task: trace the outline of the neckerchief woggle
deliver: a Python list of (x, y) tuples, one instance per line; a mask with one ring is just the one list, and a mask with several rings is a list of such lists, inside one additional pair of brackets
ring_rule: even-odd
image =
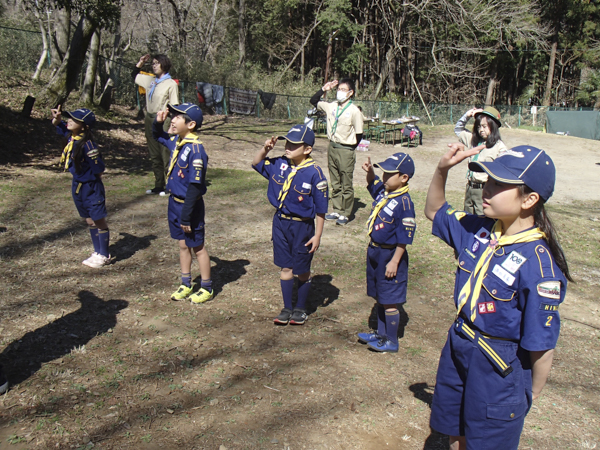
[(60, 164), (62, 165), (64, 162), (64, 170), (67, 171), (68, 169), (70, 158), (72, 151), (74, 143), (74, 142), (82, 139), (82, 136), (78, 135), (77, 136), (73, 135), (72, 135), (70, 140), (66, 146), (65, 147), (61, 156)]
[(477, 316), (477, 301), (479, 297), (483, 280), (486, 274), (496, 249), (508, 245), (520, 243), (532, 242), (546, 237), (545, 233), (538, 228), (529, 230), (509, 236), (502, 236), (502, 226), (499, 220), (495, 222), (490, 235), (488, 246), (479, 259), (469, 278), (459, 293), (458, 300), (457, 317), (470, 297), (470, 304), (469, 306), (471, 323), (474, 323)]
[(299, 165), (292, 166), (291, 170), (286, 179), (283, 186), (281, 191), (278, 196), (279, 204), (278, 209), (281, 209), (284, 201), (288, 193), (292, 183), (293, 179), (298, 171), (304, 168), (315, 165), (315, 161), (310, 156)]
[(168, 73), (164, 74), (158, 79), (155, 78), (151, 83), (150, 85), (150, 89), (148, 93), (148, 99), (151, 100), (154, 91), (156, 86), (160, 83), (168, 79), (172, 79), (171, 74)]
[(337, 129), (337, 124), (339, 119), (346, 109), (352, 104), (352, 100), (349, 100), (348, 104), (343, 108), (341, 112), (340, 111), (338, 115), (339, 107), (339, 103), (335, 114), (335, 121), (332, 130), (331, 136), (333, 137)]
[(185, 138), (178, 141), (176, 147), (172, 152), (168, 170), (167, 173), (167, 178), (169, 177), (174, 167), (179, 155), (181, 149), (185, 144), (190, 143), (196, 143), (201, 144), (197, 135), (193, 133), (189, 133)]
[(369, 217), (366, 224), (368, 229), (368, 234), (370, 235), (373, 229), (374, 224), (376, 219), (379, 212), (387, 203), (389, 199), (403, 195), (409, 191), (409, 186), (407, 185), (403, 187), (389, 193), (385, 193), (383, 196), (373, 208)]

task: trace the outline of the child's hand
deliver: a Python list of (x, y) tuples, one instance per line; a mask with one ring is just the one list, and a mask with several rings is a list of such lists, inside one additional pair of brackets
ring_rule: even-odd
[(464, 144), (460, 143), (451, 143), (453, 144), (448, 144), (449, 150), (446, 154), (442, 156), (438, 165), (438, 168), (446, 171), (473, 155), (478, 154), (481, 150), (485, 148), (485, 143), (479, 146), (468, 150), (465, 148)]
[(271, 139), (266, 140), (264, 145), (264, 149), (266, 153), (269, 153), (274, 147), (277, 141), (277, 137), (273, 136), (272, 135)]
[(476, 114), (483, 112), (483, 109), (479, 108), (473, 108), (468, 111), (467, 112), (467, 117), (472, 117)]
[(136, 65), (136, 67), (141, 68), (151, 57), (151, 55), (150, 54), (146, 54), (142, 56)]
[(338, 80), (334, 80), (325, 84), (322, 88), (323, 91), (326, 92), (334, 88), (338, 85)]
[(191, 233), (191, 226), (185, 225), (180, 225), (180, 226), (184, 233)]
[(60, 123), (62, 114), (61, 111), (61, 104), (59, 104), (56, 109), (51, 109), (52, 121), (53, 124), (56, 125), (59, 123)]
[(372, 183), (375, 178), (375, 175), (372, 163), (371, 162), (370, 157), (368, 157), (366, 161), (362, 164), (361, 168), (367, 173), (366, 178), (366, 180), (368, 184)]
[(168, 112), (168, 109), (163, 111), (162, 110), (157, 112), (156, 119), (157, 122), (159, 123), (163, 123), (166, 119), (168, 116), (169, 110)]
[(396, 263), (393, 259), (391, 260), (390, 260), (386, 266), (386, 270), (385, 274), (386, 278), (395, 278), (396, 276), (399, 263)]
[(320, 238), (315, 235), (305, 244), (306, 247), (310, 246), (309, 253), (313, 253), (316, 252), (320, 245)]

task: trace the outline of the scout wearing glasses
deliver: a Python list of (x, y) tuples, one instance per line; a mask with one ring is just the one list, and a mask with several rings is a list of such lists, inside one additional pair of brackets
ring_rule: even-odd
[[(202, 112), (198, 106), (190, 103), (184, 103), (178, 106), (168, 105), (168, 111), (159, 111), (153, 125), (153, 136), (160, 143), (168, 148), (171, 153), (165, 190), (169, 195), (168, 218), (171, 237), (179, 242), (181, 274), (181, 287), (171, 295), (171, 300), (183, 300), (189, 298), (192, 303), (203, 303), (213, 298), (214, 292), (212, 286), (210, 260), (205, 245), (205, 212), (203, 196), (207, 190), (205, 180), (208, 157), (196, 132), (200, 129), (203, 119)], [(199, 263), (202, 280), (200, 289), (193, 293), (191, 273), (192, 251)], [(163, 123), (169, 112), (172, 116), (168, 135), (163, 129)]]
[(396, 153), (383, 162), (373, 165), (384, 171), (383, 180), (376, 176), (370, 158), (361, 166), (367, 173), (367, 188), (374, 200), (369, 218), (367, 222), (368, 233), (371, 239), (367, 252), (367, 294), (377, 300), (378, 327), (376, 332), (358, 333), (359, 341), (367, 344), (371, 349), (382, 352), (398, 352), (398, 331), (400, 315), (397, 306), (406, 302), (408, 270), (408, 255), (406, 245), (412, 244), (416, 227), (414, 206), (408, 193), (408, 181), (414, 175), (415, 167), (411, 157), (403, 153)]
[[(467, 148), (480, 148), (479, 152), (468, 159), (468, 162), (475, 161), (486, 162), (493, 161), (506, 147), (500, 136), (501, 118), (500, 113), (494, 108), (489, 106), (482, 109), (474, 108), (466, 112), (456, 123), (454, 131), (462, 144)], [(487, 179), (487, 174), (468, 170), (466, 175), (467, 181), (464, 204), (464, 211), (474, 214), (483, 215), (482, 202), (482, 188)], [(476, 118), (471, 132), (466, 129), (466, 125), (471, 117)]]
[[(307, 319), (306, 302), (310, 287), (310, 269), (313, 256), (320, 244), (328, 202), (328, 185), (322, 170), (314, 161), (310, 155), (315, 141), (315, 136), (312, 130), (304, 125), (295, 125), (286, 136), (274, 137), (266, 141), (264, 147), (258, 151), (253, 160), (252, 167), (269, 181), (267, 194), (270, 202), (276, 209), (273, 220), (272, 237), (274, 252), (274, 263), (281, 268), (280, 278), (284, 307), (279, 315), (274, 319), (274, 323), (282, 325), (290, 324), (303, 325)], [(267, 158), (268, 153), (274, 148), (278, 138), (286, 140), (284, 157)], [(294, 283), (294, 275), (298, 275), (298, 300), (296, 306), (292, 309), (292, 298)]]
[[(62, 112), (60, 104), (57, 109), (52, 109), (52, 123), (56, 128), (58, 134), (69, 139), (61, 157), (61, 165), (73, 175), (72, 194), (75, 205), (81, 217), (85, 219), (89, 229), (94, 249), (91, 256), (82, 262), (85, 265), (94, 268), (99, 268), (109, 263), (110, 259), (109, 250), (109, 229), (106, 221), (107, 213), (105, 202), (105, 190), (100, 176), (105, 171), (105, 166), (98, 148), (92, 141), (91, 129), (96, 121), (94, 113), (88, 109), (79, 109), (69, 112)], [(61, 121), (62, 113), (69, 118), (67, 122)]]
[(565, 257), (556, 239), (555, 231), (544, 209), (544, 204), (552, 195), (555, 182), (555, 166), (544, 150), (528, 146), (518, 146), (503, 153), (493, 162), (470, 162), (469, 170), (487, 173), (488, 179), (483, 190), (483, 218), (457, 211), (446, 202), (444, 190), (449, 169), (475, 153), (477, 149), (465, 150), (463, 144), (451, 144), (448, 153), (442, 157), (434, 174), (427, 196), (425, 214), (433, 223), (433, 233), (453, 248), (458, 258), (454, 298), (457, 309), (456, 321), (451, 327), (440, 359), (431, 411), (431, 426), (439, 432), (450, 435), (450, 449), (517, 449), (526, 414), (546, 383), (560, 329), (559, 306), (565, 298), (567, 279), (571, 280)]

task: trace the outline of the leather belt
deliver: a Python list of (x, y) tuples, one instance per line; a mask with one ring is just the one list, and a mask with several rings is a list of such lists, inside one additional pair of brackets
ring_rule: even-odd
[(393, 249), (397, 247), (397, 245), (385, 244), (380, 244), (373, 241), (370, 241), (369, 245), (373, 247), (378, 247), (386, 249)]
[(314, 220), (311, 218), (306, 218), (295, 216), (288, 215), (281, 213), (278, 214), (278, 217), (288, 220), (299, 221), (305, 222)]
[(485, 183), (474, 182), (470, 180), (468, 180), (467, 183), (470, 187), (478, 189), (482, 189)]

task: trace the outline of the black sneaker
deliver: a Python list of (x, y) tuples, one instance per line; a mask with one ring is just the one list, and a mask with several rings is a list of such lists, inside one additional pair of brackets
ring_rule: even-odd
[(291, 310), (287, 308), (283, 308), (279, 315), (274, 319), (274, 324), (286, 325), (288, 324), (292, 315), (292, 311)]
[(6, 377), (2, 368), (2, 366), (0, 366), (0, 395), (6, 393), (8, 389), (9, 385), (9, 383)]
[(146, 190), (146, 194), (149, 195), (158, 195), (164, 192), (164, 188), (156, 187), (155, 188)]
[(289, 323), (292, 325), (302, 325), (305, 323), (308, 316), (305, 310), (299, 309), (294, 309), (291, 316)]

